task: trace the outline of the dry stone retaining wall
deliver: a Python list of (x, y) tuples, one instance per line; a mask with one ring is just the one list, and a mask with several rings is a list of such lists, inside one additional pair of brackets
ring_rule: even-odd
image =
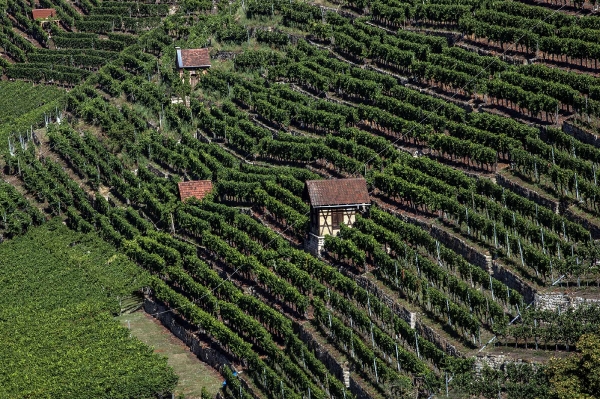
[(370, 280), (363, 276), (354, 276), (355, 279), (358, 285), (367, 290), (388, 306), (394, 313), (405, 321), (423, 337), (436, 345), (441, 350), (451, 355), (460, 357), (462, 356), (458, 349), (433, 329), (420, 321), (417, 313), (411, 312), (396, 302), (386, 294)]
[(405, 321), (410, 324), (411, 328), (415, 328), (416, 313), (410, 311), (400, 305), (386, 294), (370, 280), (363, 276), (355, 276), (354, 278), (358, 285), (368, 291), (384, 303), (398, 316)]
[(577, 215), (570, 210), (563, 207), (560, 202), (542, 196), (533, 190), (522, 186), (517, 183), (512, 181), (497, 173), (496, 176), (496, 182), (500, 185), (522, 196), (527, 198), (536, 203), (564, 216), (570, 221), (581, 225), (585, 228), (590, 231), (594, 239), (600, 239), (600, 226), (591, 223), (586, 219)]
[[(221, 370), (225, 365), (233, 369), (231, 362), (221, 351), (203, 342), (197, 337), (189, 331), (188, 323), (172, 312), (169, 312), (167, 307), (159, 301), (146, 297), (144, 301), (144, 310), (157, 319), (188, 347), (199, 359), (217, 370)], [(243, 378), (239, 379), (245, 391), (249, 393), (256, 399), (261, 399), (247, 383)]]
[(298, 331), (299, 337), (315, 355), (327, 368), (332, 375), (341, 380), (343, 377), (344, 368), (342, 364), (323, 347), (319, 342), (315, 340), (310, 332), (301, 324), (294, 322), (294, 329)]
[(394, 214), (399, 217), (405, 222), (417, 225), (427, 231), (443, 245), (454, 251), (465, 259), (470, 263), (475, 265), (487, 271), (489, 271), (491, 267), (491, 257), (487, 254), (482, 253), (459, 238), (452, 235), (446, 231), (436, 226), (404, 214), (396, 213)]
[[(303, 325), (298, 323), (294, 323), (294, 328), (298, 331), (300, 339), (306, 344), (309, 349), (313, 351), (315, 355), (327, 368), (335, 377), (344, 382), (344, 371), (347, 369), (340, 362), (340, 361), (333, 356), (317, 341), (313, 337), (311, 333), (307, 331)], [(349, 389), (352, 394), (358, 399), (373, 399), (357, 382), (351, 373), (349, 379), (350, 384)]]
[(553, 211), (558, 214), (560, 210), (560, 203), (556, 201), (546, 198), (540, 195), (536, 192), (532, 190), (522, 186), (513, 181), (509, 180), (502, 175), (498, 173), (496, 175), (496, 182), (503, 187), (507, 188), (512, 191), (532, 201)]
[(491, 271), (492, 277), (518, 292), (523, 296), (525, 303), (529, 303), (533, 301), (536, 293), (536, 290), (525, 282), (517, 275), (503, 266), (499, 264), (495, 261), (492, 262)]
[(429, 224), (407, 215), (396, 213), (397, 216), (409, 223), (415, 224), (427, 231), (442, 244), (456, 252), (470, 263), (477, 266), (490, 273), (494, 278), (523, 295), (524, 299), (527, 303), (531, 302), (534, 298), (535, 290), (514, 273), (492, 260), (492, 257), (486, 253), (482, 253), (478, 250), (468, 244), (463, 240), (450, 234), (446, 231), (434, 225)]
[(416, 330), (422, 337), (436, 345), (439, 348), (448, 354), (452, 356), (458, 357), (462, 357), (462, 354), (457, 350), (455, 346), (451, 344), (445, 339), (437, 332), (427, 325), (421, 322), (422, 321), (417, 321), (415, 328)]
[(430, 232), (433, 237), (442, 243), (448, 248), (456, 252), (470, 263), (479, 267), (487, 271), (491, 270), (492, 263), (492, 259), (489, 253), (483, 253), (471, 246), (461, 239), (436, 226), (431, 226)]
[(589, 230), (591, 234), (593, 239), (600, 239), (600, 227), (594, 224), (590, 223), (590, 221), (576, 214), (569, 209), (565, 209), (562, 213), (569, 221), (579, 224), (585, 228), (585, 229)]
[(198, 358), (219, 371), (223, 365), (231, 366), (230, 360), (217, 349), (210, 346), (202, 342), (193, 334), (184, 327), (188, 323), (172, 312), (169, 312), (167, 307), (163, 304), (147, 297), (144, 301), (144, 310), (149, 314), (156, 318), (176, 336), (185, 343)]
[(558, 294), (535, 294), (535, 305), (538, 310), (548, 310), (555, 311), (559, 309), (564, 310), (571, 308), (577, 308), (583, 305), (590, 304), (600, 304), (600, 299), (595, 298), (593, 299), (579, 297), (575, 297), (560, 293)]
[(583, 129), (565, 121), (562, 126), (562, 130), (566, 133), (572, 136), (578, 140), (587, 144), (593, 145), (594, 146), (600, 148), (600, 137)]
[(509, 364), (519, 364), (526, 363), (521, 359), (516, 359), (508, 357), (504, 355), (489, 355), (479, 355), (475, 356), (474, 369), (477, 375), (479, 375), (486, 365), (487, 366), (495, 370), (502, 370)]

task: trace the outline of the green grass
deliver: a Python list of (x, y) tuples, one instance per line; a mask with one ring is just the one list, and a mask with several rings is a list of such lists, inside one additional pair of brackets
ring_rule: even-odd
[(184, 395), (186, 399), (199, 398), (203, 386), (213, 398), (221, 387), (223, 379), (218, 372), (197, 358), (180, 340), (175, 337), (153, 317), (142, 311), (138, 311), (131, 314), (126, 314), (116, 318), (126, 327), (130, 326), (132, 335), (136, 337), (146, 344), (154, 348), (156, 353), (167, 356), (168, 363), (180, 378), (175, 390), (175, 396)]

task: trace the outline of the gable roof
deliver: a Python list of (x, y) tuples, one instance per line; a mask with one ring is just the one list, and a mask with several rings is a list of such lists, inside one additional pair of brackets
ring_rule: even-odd
[(184, 49), (176, 48), (176, 60), (178, 68), (190, 68), (209, 67), (211, 66), (209, 48), (191, 49)]
[(178, 185), (180, 196), (181, 201), (191, 197), (197, 198), (198, 200), (202, 200), (212, 189), (212, 182), (209, 180), (200, 180), (198, 181), (191, 181), (179, 182)]
[(365, 178), (347, 178), (345, 179), (315, 180), (307, 180), (305, 184), (305, 195), (308, 196), (311, 206), (316, 207), (324, 206), (347, 205), (370, 204), (370, 199)]
[(56, 17), (56, 10), (52, 8), (47, 8), (49, 9), (33, 9), (32, 12), (32, 16), (34, 20), (45, 19), (49, 18), (50, 17)]

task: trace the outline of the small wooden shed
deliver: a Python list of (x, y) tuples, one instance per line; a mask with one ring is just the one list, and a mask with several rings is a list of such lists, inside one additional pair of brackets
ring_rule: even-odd
[(32, 17), (34, 21), (38, 21), (42, 25), (46, 22), (53, 20), (58, 21), (57, 18), (57, 13), (55, 9), (51, 8), (46, 8), (42, 9), (33, 9), (32, 12)]
[(314, 180), (305, 181), (304, 198), (310, 202), (310, 231), (306, 246), (311, 253), (318, 255), (323, 246), (325, 235), (335, 235), (339, 234), (341, 223), (351, 227), (355, 220), (356, 213), (365, 210), (370, 204), (370, 199), (365, 178), (348, 178), (346, 179)]
[(188, 198), (192, 197), (201, 200), (212, 190), (213, 186), (211, 180), (200, 180), (198, 181), (191, 181), (179, 182), (178, 185), (180, 196), (181, 201), (184, 201)]
[(180, 47), (176, 47), (176, 65), (181, 79), (183, 79), (185, 70), (189, 71), (190, 75), (191, 85), (195, 85), (198, 81), (199, 75), (209, 68), (211, 67), (209, 48), (189, 49), (181, 49)]

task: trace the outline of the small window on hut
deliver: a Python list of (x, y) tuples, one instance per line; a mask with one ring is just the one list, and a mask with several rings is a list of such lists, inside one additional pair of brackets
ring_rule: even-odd
[(343, 223), (343, 210), (333, 210), (332, 213), (332, 224), (334, 229), (339, 229), (341, 224)]

